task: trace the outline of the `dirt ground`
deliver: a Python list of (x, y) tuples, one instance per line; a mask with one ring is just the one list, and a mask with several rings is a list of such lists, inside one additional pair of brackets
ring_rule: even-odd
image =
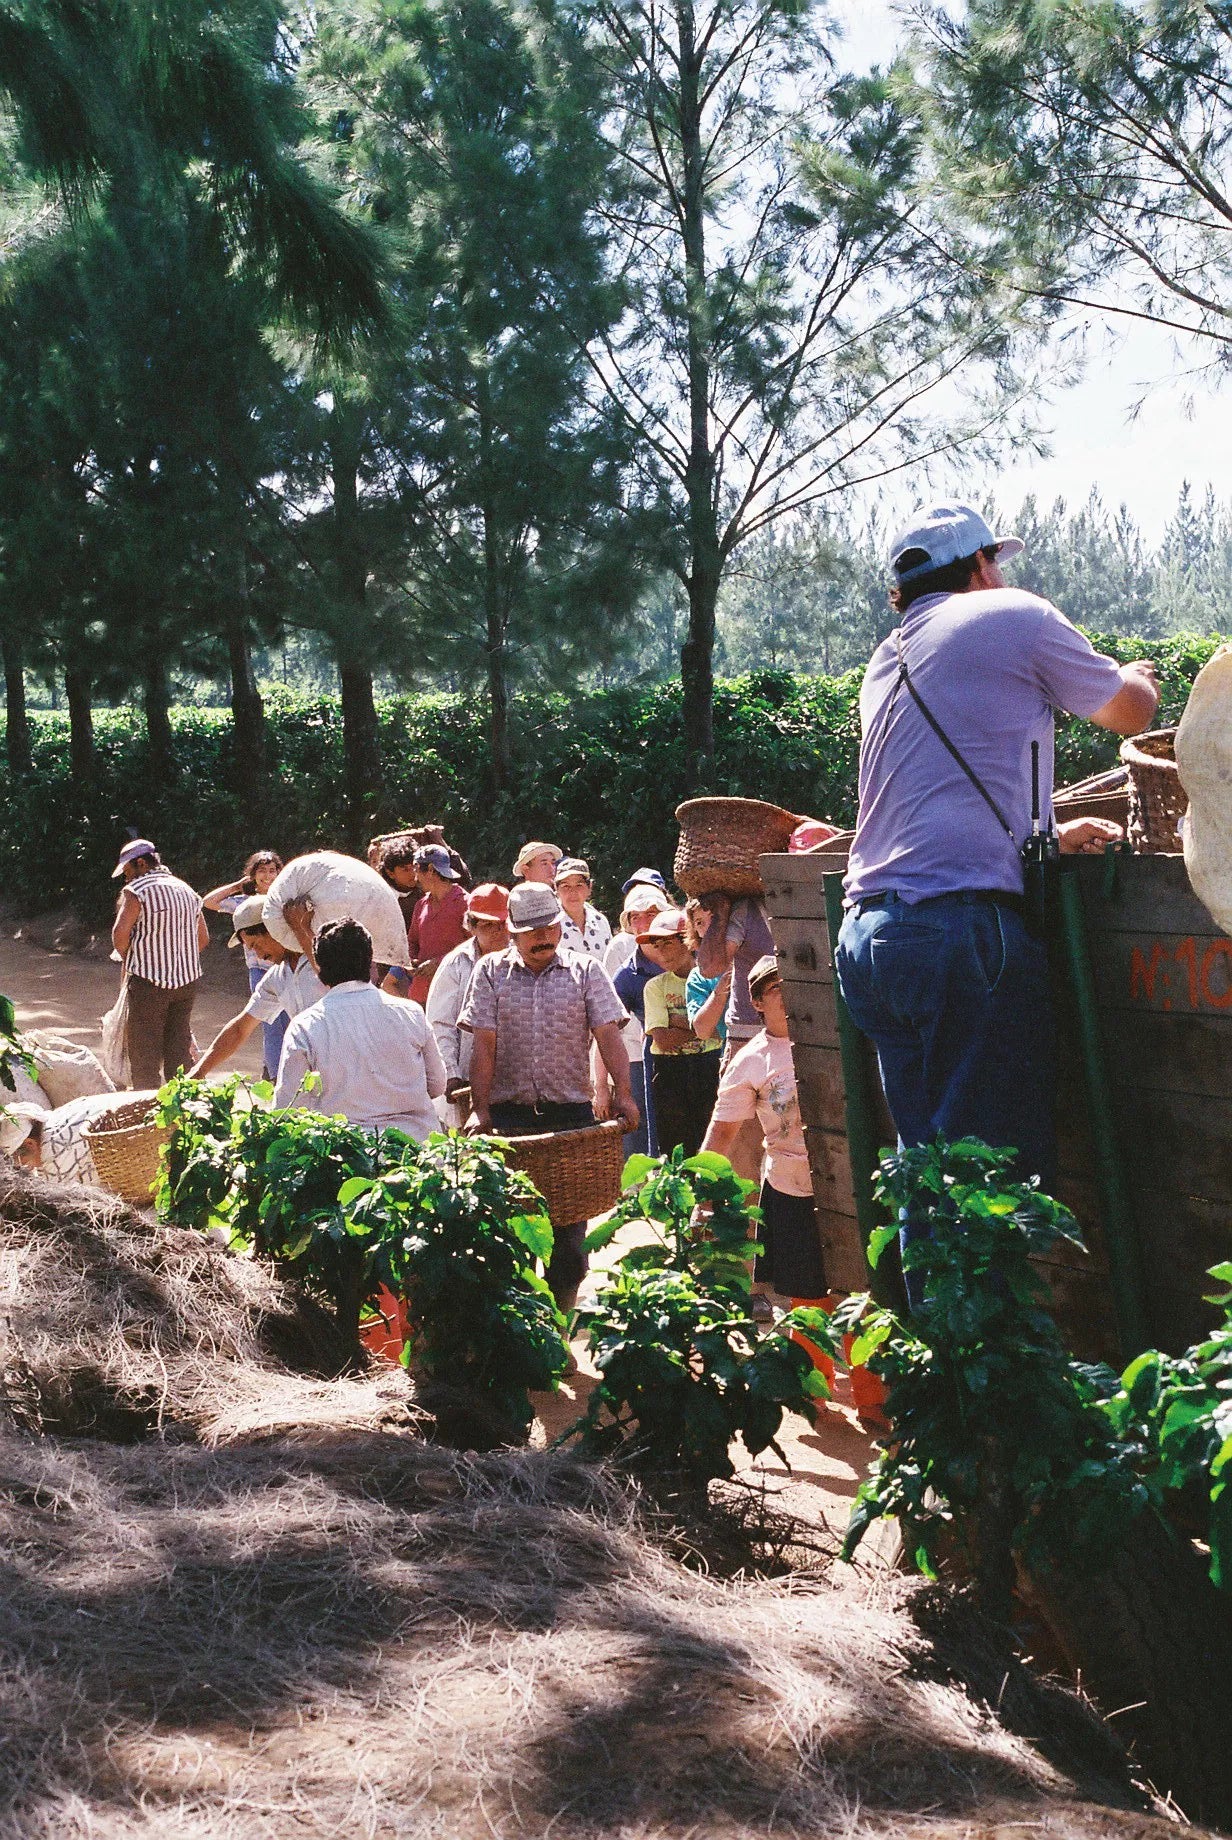
[[(769, 1451), (753, 1462), (739, 1445), (732, 1454), (740, 1472), (759, 1485), (763, 1483), (778, 1506), (840, 1537), (873, 1446), (847, 1401), (845, 1381), (839, 1376), (836, 1401), (821, 1413), (816, 1429), (794, 1416), (786, 1422), (780, 1442), (788, 1464)], [(105, 958), (44, 949), (8, 927), (0, 931), (0, 989), (14, 1001), (20, 1027), (56, 1031), (97, 1050), (100, 1020), (117, 996), (119, 967)], [(220, 932), (203, 957), (203, 987), (193, 1016), (197, 1040), (204, 1046), (229, 1018), (241, 1010), (248, 994), (242, 955), (227, 949)], [(581, 1414), (596, 1376), (580, 1340), (573, 1346), (578, 1368), (557, 1393), (538, 1399), (540, 1427), (535, 1442), (547, 1445)], [(254, 1076), (261, 1072), (260, 1035), (254, 1035), (230, 1065)], [(619, 1240), (603, 1255), (609, 1263), (623, 1248)], [(869, 1536), (870, 1557), (877, 1544), (875, 1534)]]
[[(55, 1031), (98, 1051), (101, 1021), (119, 992), (120, 967), (106, 958), (70, 952), (54, 952), (35, 944), (13, 923), (0, 930), (0, 989), (15, 1002), (19, 1027)], [(226, 947), (224, 931), (217, 930), (203, 958), (203, 988), (194, 1010), (194, 1032), (202, 1047), (243, 1007), (250, 992), (242, 953)], [(232, 1063), (236, 1070), (259, 1076), (261, 1069), (261, 1039), (258, 1031)]]

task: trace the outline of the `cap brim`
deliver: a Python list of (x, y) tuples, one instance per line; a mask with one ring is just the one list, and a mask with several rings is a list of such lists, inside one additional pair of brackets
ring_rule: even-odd
[(1023, 552), (1025, 547), (1024, 541), (1016, 536), (1011, 536), (996, 539), (996, 553), (998, 562), (1010, 560)]

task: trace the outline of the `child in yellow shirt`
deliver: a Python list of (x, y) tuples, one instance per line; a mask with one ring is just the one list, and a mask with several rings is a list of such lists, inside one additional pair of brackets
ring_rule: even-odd
[(688, 922), (684, 913), (672, 909), (650, 916), (637, 942), (643, 954), (662, 967), (662, 974), (646, 983), (644, 1025), (648, 1045), (653, 1106), (660, 1151), (667, 1154), (679, 1143), (688, 1155), (696, 1154), (707, 1128), (718, 1084), (720, 1045), (717, 1039), (700, 1040), (689, 1022), (686, 1004), (686, 981), (695, 961), (684, 937)]

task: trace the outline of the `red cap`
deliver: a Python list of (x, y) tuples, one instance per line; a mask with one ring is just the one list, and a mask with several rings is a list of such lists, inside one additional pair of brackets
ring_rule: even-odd
[(639, 943), (645, 940), (653, 941), (664, 938), (682, 936), (687, 928), (687, 918), (684, 912), (673, 908), (654, 913), (644, 931), (640, 931), (635, 935)]
[(509, 890), (501, 884), (483, 883), (476, 886), (469, 894), (467, 900), (467, 915), (474, 919), (507, 922), (508, 912)]

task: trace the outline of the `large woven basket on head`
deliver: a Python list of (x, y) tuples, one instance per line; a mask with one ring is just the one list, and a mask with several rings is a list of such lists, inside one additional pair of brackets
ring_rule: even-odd
[(739, 896), (759, 895), (765, 892), (757, 860), (763, 854), (785, 851), (799, 817), (767, 802), (731, 797), (705, 797), (681, 803), (675, 814), (681, 828), (674, 866), (674, 880), (690, 898), (719, 892)]
[(621, 1197), (624, 1123), (613, 1120), (582, 1129), (509, 1139), (506, 1162), (527, 1173), (543, 1197), (548, 1216), (558, 1227), (583, 1222), (611, 1209)]
[(1119, 755), (1128, 768), (1130, 777), (1128, 831), (1129, 841), (1135, 853), (1178, 853), (1182, 847), (1177, 827), (1187, 808), (1188, 798), (1181, 784), (1174, 754), (1175, 727), (1149, 732), (1123, 741)]
[(100, 1184), (134, 1206), (149, 1206), (158, 1172), (160, 1150), (170, 1137), (169, 1129), (154, 1123), (152, 1101), (140, 1098), (96, 1116), (84, 1134)]

